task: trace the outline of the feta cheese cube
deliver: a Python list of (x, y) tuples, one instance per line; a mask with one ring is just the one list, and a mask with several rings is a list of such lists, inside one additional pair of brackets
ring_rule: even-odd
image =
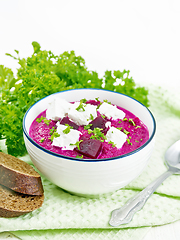
[(58, 122), (57, 123), (57, 133), (61, 134), (60, 135), (60, 136), (53, 139), (52, 145), (59, 147), (62, 147), (62, 150), (72, 150), (77, 146), (72, 144), (74, 144), (79, 141), (79, 140), (81, 133), (80, 131), (74, 129), (70, 129), (70, 132), (66, 134), (66, 133), (62, 132), (68, 127), (64, 125), (63, 125)]
[(50, 102), (46, 111), (46, 118), (49, 119), (57, 121), (61, 118), (65, 117), (67, 114), (72, 104), (68, 102), (64, 99), (59, 98), (55, 98), (51, 103)]
[(89, 104), (83, 104), (83, 107), (85, 111), (81, 110), (79, 111), (75, 109), (79, 106), (79, 101), (77, 106), (77, 102), (75, 103), (76, 105), (71, 107), (68, 113), (68, 117), (77, 124), (80, 125), (85, 125), (89, 124), (90, 121), (92, 121), (91, 116), (94, 118), (98, 117), (97, 116), (97, 109), (96, 111), (97, 106)]
[(107, 139), (108, 142), (112, 141), (115, 145), (117, 148), (121, 148), (126, 141), (127, 137), (127, 135), (116, 128), (112, 126), (108, 131), (106, 135)]
[(111, 118), (113, 118), (115, 120), (119, 119), (123, 119), (125, 117), (125, 113), (121, 110), (116, 107), (116, 106), (109, 104), (105, 102), (103, 102), (100, 106), (98, 110), (100, 113), (101, 114), (105, 115), (106, 117), (110, 119)]

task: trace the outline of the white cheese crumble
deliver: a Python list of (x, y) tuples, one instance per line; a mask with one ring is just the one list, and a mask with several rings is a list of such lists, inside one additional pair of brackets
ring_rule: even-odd
[(51, 119), (57, 121), (61, 118), (65, 117), (67, 114), (72, 104), (68, 102), (65, 99), (57, 98), (55, 99), (50, 103), (49, 103), (48, 107), (46, 111), (46, 117), (47, 119)]
[(113, 142), (117, 148), (121, 148), (126, 141), (127, 137), (128, 136), (116, 128), (112, 126), (108, 131), (106, 135), (108, 143), (109, 142)]
[(79, 136), (80, 138), (81, 132), (79, 131), (74, 129), (70, 129), (70, 132), (66, 134), (66, 133), (62, 132), (68, 127), (64, 125), (63, 125), (58, 122), (57, 121), (56, 127), (57, 125), (57, 133), (61, 135), (60, 136), (53, 139), (52, 145), (59, 147), (62, 147), (63, 150), (72, 150), (77, 146), (72, 144), (74, 144), (79, 141)]
[[(79, 102), (75, 102), (75, 106), (72, 106), (69, 111), (68, 113), (68, 117), (77, 124), (80, 125), (88, 125), (90, 121), (91, 121), (95, 118), (97, 117), (97, 106), (89, 104), (82, 104), (85, 111), (84, 111), (80, 109), (79, 111), (75, 109), (79, 106)], [(93, 119), (91, 118), (92, 116), (93, 118)]]
[(125, 113), (121, 110), (116, 107), (116, 106), (109, 104), (105, 102), (103, 102), (100, 106), (98, 110), (100, 113), (101, 114), (105, 115), (106, 117), (110, 119), (111, 118), (113, 118), (115, 120), (119, 119), (123, 119), (125, 117)]
[(109, 121), (108, 120), (105, 124), (106, 128), (111, 127), (111, 122)]

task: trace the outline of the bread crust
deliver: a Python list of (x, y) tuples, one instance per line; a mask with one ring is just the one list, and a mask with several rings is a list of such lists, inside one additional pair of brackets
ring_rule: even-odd
[[(0, 152), (0, 184), (1, 184), (17, 192), (25, 194), (34, 195), (42, 195), (44, 191), (40, 175), (34, 170), (34, 168), (27, 163), (13, 156)], [(23, 167), (23, 171), (21, 171), (21, 166)]]
[(12, 190), (1, 185), (0, 186), (0, 217), (10, 218), (19, 216), (33, 211), (41, 207), (43, 203), (44, 199), (44, 195), (37, 196), (27, 195), (15, 192)]
[(27, 213), (30, 213), (28, 212), (24, 213), (26, 212), (23, 212), (11, 211), (7, 209), (0, 208), (0, 217), (8, 218), (17, 217), (23, 215)]

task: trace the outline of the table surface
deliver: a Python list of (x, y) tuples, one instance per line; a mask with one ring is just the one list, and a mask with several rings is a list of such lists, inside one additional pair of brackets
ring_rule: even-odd
[[(32, 54), (32, 41), (38, 41), (43, 49), (50, 50), (56, 54), (60, 54), (65, 51), (75, 50), (76, 55), (80, 55), (85, 59), (88, 69), (97, 71), (101, 77), (106, 70), (130, 70), (130, 74), (137, 83), (145, 84), (152, 83), (169, 88), (174, 88), (178, 93), (180, 85), (180, 58), (180, 36), (179, 32), (180, 14), (180, 2), (176, 0), (145, 1), (141, 0), (133, 1), (114, 0), (110, 1), (104, 0), (95, 1), (69, 0), (64, 1), (54, 0), (25, 1), (19, 0), (0, 0), (0, 20), (1, 24), (0, 51), (0, 64), (4, 65), (11, 68), (15, 71), (18, 66), (15, 61), (4, 55), (8, 53), (14, 54), (14, 49), (19, 50), (21, 57), (26, 57)], [(176, 240), (180, 239), (180, 221), (168, 225), (157, 227), (153, 227), (143, 239), (148, 240), (152, 239), (157, 240)], [(2, 234), (0, 238), (3, 239)]]

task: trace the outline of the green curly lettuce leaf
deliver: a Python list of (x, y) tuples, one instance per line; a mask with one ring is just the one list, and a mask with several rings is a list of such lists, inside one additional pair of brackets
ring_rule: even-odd
[(99, 78), (98, 73), (94, 71), (89, 71), (85, 64), (85, 60), (80, 56), (76, 56), (74, 51), (69, 52), (65, 52), (57, 56), (50, 51), (42, 50), (40, 44), (34, 41), (32, 44), (34, 51), (32, 56), (20, 59), (19, 55), (19, 51), (15, 50), (16, 56), (9, 54), (5, 54), (11, 57), (16, 61), (18, 61), (20, 67), (17, 70), (17, 76), (15, 77), (11, 69), (5, 67), (0, 64), (0, 92), (1, 96), (0, 103), (0, 139), (6, 139), (6, 144), (8, 153), (15, 156), (23, 156), (26, 152), (23, 136), (22, 121), (25, 113), (30, 106), (42, 98), (50, 94), (60, 91), (79, 88), (93, 88), (106, 89), (126, 94), (138, 100), (147, 106), (149, 106), (148, 97), (148, 91), (143, 87), (137, 87), (133, 79), (129, 77), (129, 71), (106, 71), (103, 78)]

